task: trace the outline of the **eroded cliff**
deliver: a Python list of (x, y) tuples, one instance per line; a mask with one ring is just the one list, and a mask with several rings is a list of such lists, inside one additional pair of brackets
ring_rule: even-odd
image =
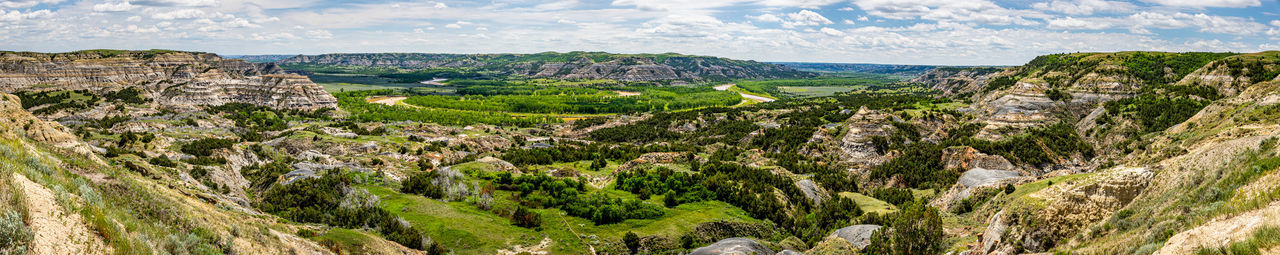
[(215, 54), (205, 53), (166, 51), (128, 51), (95, 50), (61, 53), (0, 52), (0, 92), (83, 90), (104, 93), (131, 87), (141, 88), (147, 97), (162, 105), (180, 106), (219, 105), (236, 102), (288, 109), (302, 109), (337, 108), (336, 99), (304, 76), (286, 74), (274, 64), (254, 64), (239, 60), (223, 59)]

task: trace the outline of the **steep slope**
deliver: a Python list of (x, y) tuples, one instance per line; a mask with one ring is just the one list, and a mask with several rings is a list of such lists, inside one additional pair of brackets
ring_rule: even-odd
[[(1181, 254), (1194, 253), (1241, 241), (1274, 224), (1265, 220), (1273, 216), (1280, 180), (1276, 171), (1280, 158), (1275, 149), (1280, 131), (1280, 86), (1276, 52), (1243, 54), (1121, 52), (1106, 54), (1074, 54), (1046, 56), (993, 78), (1007, 80), (988, 84), (988, 94), (979, 94), (978, 119), (1008, 132), (1049, 122), (1064, 121), (1075, 124), (1077, 131), (1104, 153), (1091, 164), (1042, 176), (1039, 181), (1021, 185), (1011, 194), (1001, 194), (973, 214), (963, 216), (988, 223), (983, 236), (971, 249), (981, 254), (1005, 254), (1031, 252), (1066, 251), (1082, 254)], [(1040, 116), (1026, 121), (1026, 126), (1002, 125), (1001, 115)]]
[(240, 60), (223, 59), (215, 54), (153, 50), (143, 51), (93, 50), (63, 53), (0, 52), (0, 92), (86, 90), (101, 94), (133, 87), (142, 89), (147, 97), (162, 105), (180, 106), (219, 105), (235, 102), (246, 103), (279, 108), (300, 109), (336, 108), (336, 99), (305, 77), (286, 74), (273, 64), (253, 64)]
[(646, 81), (692, 79), (747, 79), (809, 77), (814, 74), (772, 64), (712, 57), (683, 55), (671, 53), (665, 54), (614, 54), (594, 52), (577, 52), (561, 53), (549, 52), (533, 54), (442, 54), (420, 53), (381, 53), (301, 55), (281, 60), (276, 62), (287, 67), (332, 67), (336, 66), (387, 67), (414, 70), (437, 68), (459, 68), (510, 75), (538, 78), (579, 79), (611, 79), (627, 81)]
[(1005, 70), (1004, 68), (988, 67), (942, 67), (929, 70), (921, 75), (910, 80), (910, 82), (929, 84), (932, 89), (942, 92), (944, 96), (953, 96), (965, 98), (977, 92), (983, 88), (989, 83), (988, 79), (998, 75)]

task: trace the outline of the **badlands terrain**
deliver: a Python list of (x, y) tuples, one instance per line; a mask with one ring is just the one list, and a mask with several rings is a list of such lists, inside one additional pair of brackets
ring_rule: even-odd
[(1111, 52), (1044, 55), (1012, 68), (758, 62), (676, 54), (617, 54), (590, 52), (519, 54), (442, 54), (390, 53), (223, 57), (201, 52), (90, 50), (64, 53), (0, 52), (0, 254), (1026, 254), (1280, 254), (1280, 125), (1280, 52), (1238, 53)]

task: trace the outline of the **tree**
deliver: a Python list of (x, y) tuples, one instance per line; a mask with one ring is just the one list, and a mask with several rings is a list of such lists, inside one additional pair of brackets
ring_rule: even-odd
[(917, 201), (907, 204), (894, 218), (889, 225), (876, 231), (871, 238), (871, 245), (863, 251), (869, 254), (942, 254), (945, 249), (943, 231), (941, 227), (942, 223), (937, 209), (929, 206), (922, 202)]
[(1010, 194), (1017, 190), (1016, 189), (1012, 184), (1006, 184), (1006, 186), (1004, 188), (1004, 193), (1006, 194)]
[(632, 254), (636, 254), (638, 250), (640, 243), (639, 237), (633, 232), (628, 231), (623, 238), (623, 242), (631, 253)]
[(590, 169), (597, 171), (606, 167), (607, 165), (607, 161), (602, 157), (596, 157), (595, 159), (590, 166)]
[(677, 200), (677, 195), (674, 190), (669, 190), (668, 192), (664, 194), (664, 198), (663, 201), (665, 206), (669, 208), (675, 207), (679, 205), (679, 203)]

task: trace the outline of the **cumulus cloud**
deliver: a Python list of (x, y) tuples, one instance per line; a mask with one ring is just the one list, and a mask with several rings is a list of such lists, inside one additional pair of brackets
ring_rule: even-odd
[(133, 22), (139, 22), (143, 19), (142, 18), (141, 16), (133, 16), (126, 18), (126, 21)]
[(1032, 4), (1033, 8), (1041, 10), (1051, 11), (1073, 15), (1091, 15), (1096, 12), (1127, 12), (1137, 8), (1134, 4), (1127, 2), (1099, 0), (1055, 0), (1044, 4), (1044, 2)]
[(806, 8), (813, 9), (841, 2), (844, 0), (763, 0), (758, 3), (766, 6), (787, 7)]
[(1280, 20), (1273, 20), (1269, 23), (1273, 26), (1280, 27)]
[(208, 14), (202, 10), (196, 9), (181, 9), (172, 11), (153, 14), (151, 18), (155, 19), (164, 20), (185, 19), (205, 18)]
[(892, 19), (903, 20), (922, 19), (940, 21), (975, 22), (983, 24), (996, 25), (1035, 25), (1039, 23), (1026, 18), (1044, 18), (1049, 16), (1040, 13), (1031, 11), (1006, 9), (988, 0), (854, 0), (854, 4), (871, 15)]
[(787, 14), (787, 20), (782, 23), (784, 27), (813, 26), (833, 24), (833, 22), (819, 13), (808, 10), (802, 10), (798, 12)]
[(217, 0), (135, 0), (130, 2), (134, 4), (146, 6), (175, 7), (206, 7), (217, 6), (220, 2)]
[(756, 16), (752, 16), (748, 15), (747, 17), (758, 21), (767, 22), (773, 22), (775, 23), (784, 21), (781, 18), (775, 15), (771, 14), (761, 14), (763, 15)]
[(38, 19), (50, 17), (54, 15), (53, 11), (47, 10), (41, 10), (26, 12), (16, 11), (18, 10), (10, 11), (0, 10), (0, 22), (14, 22), (33, 19)]
[(822, 27), (819, 31), (824, 34), (831, 36), (837, 36), (837, 37), (846, 35), (845, 34), (845, 33), (839, 30), (831, 28), (826, 27)]
[(15, 1), (11, 0), (9, 1), (0, 1), (0, 7), (9, 8), (13, 8), (17, 9), (33, 7), (42, 4), (55, 4), (63, 2), (65, 0), (19, 0)]
[(1110, 28), (1114, 25), (1114, 21), (1103, 19), (1096, 19), (1084, 18), (1078, 19), (1070, 17), (1064, 17), (1066, 18), (1049, 20), (1048, 23), (1047, 28), (1052, 29), (1081, 30), (1097, 30)]
[(1185, 7), (1193, 7), (1197, 8), (1212, 7), (1243, 8), (1246, 7), (1256, 7), (1261, 5), (1260, 0), (1144, 0), (1142, 1), (1166, 6)]
[(120, 2), (108, 2), (99, 4), (95, 4), (92, 8), (93, 11), (98, 12), (122, 12), (131, 10), (137, 7), (126, 1), (122, 1)]

